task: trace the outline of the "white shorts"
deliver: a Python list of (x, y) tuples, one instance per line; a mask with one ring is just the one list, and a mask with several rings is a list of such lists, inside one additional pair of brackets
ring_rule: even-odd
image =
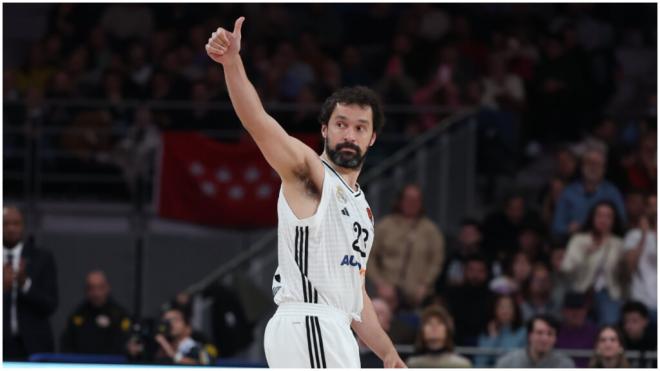
[(264, 337), (265, 354), (269, 367), (274, 368), (360, 368), (359, 348), (356, 340), (350, 328), (351, 317), (337, 309), (326, 305), (303, 303), (282, 303), (267, 324)]

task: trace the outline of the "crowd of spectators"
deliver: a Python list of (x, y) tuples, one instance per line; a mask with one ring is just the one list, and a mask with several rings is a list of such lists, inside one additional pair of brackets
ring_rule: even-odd
[[(75, 4), (51, 4), (43, 35), (13, 58), (23, 62), (5, 66), (3, 84), (6, 137), (7, 170), (21, 170), (23, 154), (38, 146), (37, 156), (44, 171), (58, 173), (115, 174), (131, 186), (145, 154), (157, 144), (157, 133), (162, 130), (204, 130), (225, 141), (240, 137), (240, 125), (230, 106), (221, 68), (211, 62), (203, 47), (210, 33), (218, 27), (231, 25), (239, 14), (247, 17), (242, 54), (250, 77), (265, 104), (295, 104), (270, 111), (290, 132), (318, 132), (317, 105), (339, 86), (363, 84), (378, 90), (387, 108), (401, 105), (432, 106), (441, 110), (413, 114), (389, 111), (386, 133), (396, 138), (409, 138), (437, 124), (440, 118), (465, 107), (480, 107), (480, 139), (479, 168), (490, 177), (502, 173), (510, 174), (541, 148), (544, 152), (558, 142), (582, 138), (587, 132), (611, 146), (608, 157), (629, 161), (629, 177), (636, 186), (650, 187), (648, 155), (631, 153), (643, 132), (641, 126), (653, 125), (655, 112), (655, 26), (651, 8), (642, 4), (495, 4), (484, 6), (465, 4)], [(92, 194), (127, 194), (97, 185)], [(54, 184), (45, 188), (58, 194), (72, 188)], [(84, 105), (89, 99), (105, 102), (100, 105)], [(141, 161), (125, 160), (137, 156)]]
[[(211, 32), (242, 15), (247, 16), (242, 52), (249, 75), (265, 104), (295, 104), (292, 109), (273, 110), (273, 114), (291, 132), (318, 132), (315, 106), (339, 86), (362, 84), (376, 88), (388, 108), (403, 105), (443, 108), (414, 115), (388, 112), (386, 131), (407, 139), (436, 125), (441, 118), (464, 107), (479, 107), (478, 165), (483, 181), (480, 197), (493, 206), (483, 215), (466, 215), (455, 237), (448, 235), (424, 216), (421, 189), (413, 185), (402, 190), (394, 212), (378, 224), (368, 280), (382, 313), (389, 313), (388, 329), (419, 328), (416, 354), (409, 365), (571, 367), (575, 362), (552, 349), (595, 349), (588, 366), (627, 366), (622, 350), (656, 351), (657, 295), (657, 181), (655, 8), (649, 4), (241, 4), (117, 4), (53, 4), (44, 37), (29, 47), (21, 66), (4, 68), (4, 127), (22, 134), (5, 136), (5, 170), (21, 170), (25, 164), (15, 155), (38, 144), (43, 169), (61, 174), (71, 171), (123, 174), (130, 185), (158, 144), (158, 132), (165, 130), (238, 130), (240, 126), (230, 107), (221, 69), (211, 62), (202, 48)], [(503, 358), (483, 355), (467, 359), (455, 353), (455, 346), (474, 346), (512, 350)], [(186, 318), (175, 310), (167, 317), (179, 325), (181, 342), (189, 337)], [(60, 105), (54, 100), (74, 101), (98, 98), (110, 104), (97, 109), (80, 104)], [(171, 347), (162, 347), (165, 357), (185, 359)], [(641, 358), (629, 362), (642, 368), (655, 363)], [(395, 342), (410, 338), (409, 331), (397, 331), (402, 337), (393, 336)], [(226, 141), (236, 135), (213, 134)], [(94, 191), (107, 194), (115, 191), (94, 187)], [(577, 360), (577, 366), (587, 366), (587, 360)], [(65, 192), (54, 185), (49, 191)]]

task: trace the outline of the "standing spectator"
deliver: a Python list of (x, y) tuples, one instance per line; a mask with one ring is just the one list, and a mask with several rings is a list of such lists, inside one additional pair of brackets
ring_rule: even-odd
[(657, 196), (653, 194), (647, 197), (646, 209), (644, 215), (640, 218), (639, 227), (631, 230), (627, 233), (624, 241), (625, 259), (628, 271), (632, 273), (632, 279), (630, 289), (630, 293), (631, 299), (644, 303), (649, 310), (651, 318), (655, 322), (657, 318), (657, 237), (656, 231), (657, 225)]
[(630, 368), (631, 366), (625, 357), (622, 341), (622, 337), (618, 329), (613, 326), (605, 326), (599, 331), (595, 345), (594, 354), (589, 363), (589, 368)]
[(454, 352), (454, 328), (452, 318), (443, 307), (437, 305), (433, 305), (426, 308), (422, 314), (421, 324), (417, 340), (415, 346), (416, 350), (414, 355), (407, 359), (406, 364), (412, 368), (467, 368), (471, 367), (471, 362), (467, 359), (459, 355)]
[[(445, 252), (443, 235), (434, 223), (424, 215), (421, 189), (416, 185), (409, 184), (404, 187), (400, 193), (394, 208), (394, 212), (386, 217), (376, 226), (375, 237), (370, 260), (369, 278), (374, 282), (378, 290), (378, 294), (389, 303), (391, 308), (397, 308), (397, 302), (408, 308), (416, 308), (431, 293), (443, 263)], [(399, 297), (397, 291), (401, 293), (403, 297)]]
[(553, 299), (553, 284), (549, 268), (544, 263), (537, 263), (533, 266), (530, 278), (522, 289), (524, 301), (520, 304), (523, 321), (527, 321), (537, 314), (548, 314), (557, 313), (559, 309), (558, 303)]
[[(520, 310), (513, 296), (507, 295), (500, 295), (495, 300), (490, 322), (488, 324), (487, 331), (481, 334), (478, 339), (477, 347), (492, 348), (496, 348), (509, 350), (517, 348), (524, 347), (526, 335), (525, 329), (522, 325), (522, 320)], [(475, 367), (490, 367), (495, 363), (495, 358), (491, 356), (477, 356), (475, 359)]]
[(123, 354), (129, 331), (131, 327), (131, 322), (127, 313), (110, 295), (111, 287), (103, 271), (96, 270), (88, 273), (86, 278), (85, 293), (86, 298), (72, 313), (68, 318), (66, 327), (61, 340), (61, 351), (68, 353), (116, 354)]
[(581, 293), (593, 292), (598, 323), (601, 325), (614, 323), (618, 320), (623, 292), (622, 277), (624, 273), (622, 261), (623, 253), (623, 242), (619, 236), (621, 232), (621, 225), (614, 206), (610, 201), (602, 201), (592, 208), (586, 222), (584, 232), (575, 234), (569, 242), (568, 248), (560, 269), (570, 277), (571, 290)]
[(634, 350), (642, 352), (641, 357), (633, 360), (631, 367), (655, 367), (656, 361), (653, 359), (646, 360), (645, 356), (645, 352), (657, 352), (657, 333), (655, 328), (649, 319), (648, 309), (642, 303), (633, 301), (625, 304), (622, 309), (621, 326), (623, 330), (623, 341), (627, 350)]
[(3, 330), (3, 351), (4, 361), (15, 361), (26, 360), (33, 353), (54, 352), (53, 334), (50, 324), (50, 316), (55, 312), (58, 302), (58, 294), (56, 269), (54, 260), (50, 252), (36, 248), (31, 242), (24, 239), (24, 223), (23, 215), (17, 207), (6, 205), (3, 209)]
[[(583, 294), (568, 292), (563, 302), (562, 317), (563, 321), (557, 339), (557, 347), (561, 349), (587, 349), (591, 347), (597, 337), (598, 329), (596, 325), (587, 318), (588, 308), (587, 297)], [(575, 365), (580, 368), (588, 366), (586, 360), (578, 360)]]
[(574, 368), (574, 362), (566, 356), (554, 350), (559, 325), (555, 319), (547, 315), (537, 315), (530, 320), (527, 325), (527, 339), (528, 343), (526, 349), (515, 350), (502, 356), (496, 363), (496, 368)]
[(475, 345), (479, 334), (486, 326), (489, 319), (489, 308), (492, 298), (492, 294), (488, 286), (489, 275), (488, 262), (483, 256), (477, 255), (473, 255), (466, 260), (465, 267), (465, 282), (460, 286), (448, 288), (443, 296), (445, 302), (455, 321), (456, 337), (456, 343), (462, 345)]
[(588, 211), (596, 204), (606, 200), (612, 202), (615, 206), (615, 210), (621, 219), (625, 222), (625, 210), (622, 196), (618, 189), (615, 185), (604, 179), (606, 155), (602, 148), (594, 146), (586, 149), (582, 157), (582, 179), (569, 184), (561, 194), (554, 217), (552, 229), (553, 234), (560, 236), (569, 235), (578, 231), (585, 222)]

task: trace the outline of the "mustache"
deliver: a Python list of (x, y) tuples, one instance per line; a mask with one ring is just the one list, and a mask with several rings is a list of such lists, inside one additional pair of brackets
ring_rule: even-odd
[(359, 146), (358, 146), (355, 144), (348, 142), (342, 142), (344, 143), (339, 143), (335, 148), (336, 151), (338, 151), (345, 148), (352, 149), (357, 153), (359, 153), (361, 152)]

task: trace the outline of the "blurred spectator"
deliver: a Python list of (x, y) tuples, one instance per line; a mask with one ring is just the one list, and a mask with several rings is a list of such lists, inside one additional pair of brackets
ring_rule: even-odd
[(631, 275), (630, 294), (630, 299), (644, 303), (648, 309), (653, 322), (656, 322), (657, 316), (657, 236), (656, 232), (657, 226), (657, 197), (654, 193), (646, 197), (646, 203), (644, 213), (641, 217), (638, 227), (629, 231), (626, 235), (624, 240), (625, 258), (627, 268)]
[[(522, 321), (520, 309), (513, 296), (509, 295), (500, 295), (494, 301), (494, 307), (486, 331), (479, 336), (477, 346), (481, 348), (487, 348), (491, 349), (496, 348), (509, 350), (524, 347), (526, 339), (526, 333)], [(495, 357), (489, 356), (476, 356), (474, 363), (475, 367), (492, 367), (495, 361)]]
[[(561, 349), (589, 349), (597, 338), (598, 329), (596, 325), (587, 318), (589, 307), (588, 299), (586, 295), (577, 293), (569, 292), (564, 299), (563, 303), (562, 314), (562, 322), (557, 339), (557, 347)], [(576, 366), (581, 368), (586, 366), (586, 360), (582, 359), (578, 359)]]
[(26, 361), (30, 355), (37, 353), (48, 353), (54, 351), (54, 340), (49, 318), (56, 310), (58, 303), (58, 292), (56, 266), (52, 255), (49, 251), (36, 248), (33, 243), (25, 238), (24, 231), (24, 216), (16, 206), (3, 206), (3, 361)]
[(621, 326), (623, 330), (623, 342), (627, 350), (636, 350), (642, 352), (641, 357), (632, 359), (631, 367), (656, 367), (657, 362), (656, 358), (646, 359), (645, 352), (657, 352), (657, 330), (650, 320), (648, 310), (645, 305), (639, 302), (632, 301), (626, 303), (622, 309)]
[(141, 106), (134, 110), (133, 124), (128, 130), (125, 136), (117, 143), (112, 151), (113, 162), (122, 169), (124, 177), (129, 188), (133, 193), (137, 191), (136, 186), (137, 177), (141, 176), (146, 180), (148, 176), (147, 171), (151, 163), (155, 160), (154, 156), (160, 145), (160, 131), (153, 118), (151, 111), (146, 106)]
[(552, 297), (558, 308), (560, 308), (563, 302), (563, 300), (570, 284), (570, 278), (561, 271), (561, 265), (565, 257), (567, 241), (561, 240), (555, 242), (552, 248), (550, 256), (550, 261), (552, 269), (551, 275), (552, 287)]
[(588, 216), (582, 233), (575, 234), (570, 240), (565, 257), (561, 265), (561, 270), (571, 278), (571, 290), (581, 293), (593, 292), (598, 323), (602, 325), (615, 323), (618, 319), (623, 293), (623, 278), (625, 274), (623, 263), (623, 243), (620, 237), (621, 231), (621, 225), (614, 206), (610, 201), (601, 201), (594, 206)]
[(386, 216), (376, 225), (375, 238), (371, 254), (368, 272), (368, 278), (376, 285), (379, 296), (387, 301), (391, 308), (398, 308), (397, 303), (405, 308), (415, 308), (420, 305), (425, 298), (433, 292), (433, 286), (442, 267), (445, 256), (444, 236), (433, 222), (424, 215), (422, 193), (418, 185), (409, 184), (402, 189), (397, 198), (392, 214)]
[(524, 198), (521, 194), (512, 194), (506, 198), (503, 207), (490, 214), (485, 220), (483, 224), (484, 240), (484, 253), (492, 260), (503, 260), (511, 256), (518, 248), (520, 230), (525, 226), (534, 226), (538, 228), (542, 228), (542, 222), (538, 213), (530, 209)]
[(442, 306), (432, 305), (423, 310), (421, 324), (415, 346), (415, 354), (406, 360), (407, 366), (411, 368), (468, 368), (472, 366), (470, 361), (454, 352), (454, 328), (452, 318)]
[[(161, 364), (202, 365), (209, 365), (211, 360), (202, 343), (196, 341), (191, 337), (192, 331), (189, 321), (190, 320), (183, 309), (175, 306), (165, 311), (162, 316), (158, 331), (154, 336), (154, 339), (158, 345), (158, 349), (155, 355), (155, 362)], [(141, 344), (136, 343), (134, 339), (130, 339), (127, 345), (128, 352), (131, 357), (135, 357), (144, 351)]]
[(117, 44), (135, 39), (144, 40), (150, 35), (154, 28), (154, 20), (153, 13), (146, 4), (120, 4), (109, 5), (101, 16), (101, 25), (114, 40)]
[(575, 152), (571, 147), (567, 146), (563, 146), (556, 152), (555, 157), (556, 171), (555, 169), (556, 176), (564, 182), (564, 184), (568, 184), (578, 179), (578, 158)]
[(641, 137), (639, 145), (634, 162), (626, 169), (627, 173), (627, 187), (637, 189), (649, 193), (657, 191), (657, 131), (652, 131), (645, 134)]
[(586, 221), (587, 212), (598, 202), (606, 200), (612, 202), (615, 206), (615, 211), (625, 224), (625, 210), (622, 196), (615, 185), (604, 179), (606, 154), (602, 148), (592, 147), (586, 150), (582, 157), (582, 179), (569, 184), (562, 193), (559, 200), (554, 218), (552, 230), (555, 235), (565, 235), (577, 232)]
[[(372, 303), (380, 325), (390, 337), (394, 344), (409, 344), (414, 342), (415, 338), (415, 329), (410, 327), (404, 322), (395, 317), (388, 305), (383, 299), (377, 297), (372, 299)], [(358, 339), (358, 344), (360, 348), (360, 355), (361, 367), (366, 368), (383, 368), (383, 362), (363, 343), (361, 339)]]
[(527, 322), (527, 345), (526, 349), (515, 350), (499, 358), (495, 367), (500, 368), (574, 368), (575, 366), (573, 361), (561, 353), (554, 351), (557, 334), (559, 330), (559, 326), (556, 320), (552, 317), (548, 315), (537, 315)]
[(484, 88), (482, 98), (482, 104), (490, 109), (511, 112), (517, 112), (521, 110), (525, 102), (525, 92), (523, 82), (520, 77), (507, 71), (505, 61), (500, 57), (494, 54), (490, 59), (488, 76), (483, 81)]
[(520, 250), (504, 261), (504, 269), (503, 274), (491, 280), (489, 287), (493, 292), (501, 294), (512, 294), (516, 295), (517, 299), (520, 299), (522, 289), (528, 284), (532, 270), (532, 262), (528, 255), (521, 251)]
[(634, 229), (639, 228), (639, 224), (640, 220), (646, 211), (646, 206), (645, 193), (641, 191), (637, 190), (631, 190), (625, 194), (625, 203), (626, 213), (628, 221), (626, 228), (626, 230)]
[(562, 193), (565, 188), (566, 184), (562, 179), (558, 177), (553, 177), (549, 182), (547, 188), (543, 197), (541, 201), (541, 215), (544, 225), (552, 225), (553, 218), (556, 212), (556, 208)]
[(445, 287), (459, 286), (463, 284), (465, 279), (465, 264), (468, 257), (475, 254), (481, 253), (481, 244), (482, 238), (481, 227), (478, 221), (471, 219), (464, 219), (461, 223), (456, 242), (451, 248), (446, 262), (436, 286), (442, 289)]
[(487, 260), (483, 256), (477, 255), (473, 255), (466, 259), (465, 266), (465, 280), (463, 284), (459, 286), (447, 288), (442, 295), (447, 306), (454, 319), (455, 327), (456, 343), (463, 345), (476, 345), (478, 335), (486, 327), (489, 320), (490, 313), (489, 309), (492, 298), (492, 294), (488, 286), (489, 274), (489, 265)]
[(553, 292), (553, 284), (550, 271), (547, 265), (540, 263), (536, 263), (532, 268), (530, 277), (522, 289), (523, 296), (523, 300), (520, 305), (523, 321), (527, 321), (537, 314), (549, 314), (558, 313), (559, 306), (552, 296)]
[(66, 327), (62, 335), (60, 351), (67, 353), (116, 354), (123, 354), (131, 324), (130, 318), (124, 308), (119, 305), (111, 296), (111, 287), (103, 271), (97, 270), (87, 273), (85, 288), (85, 299), (71, 314), (68, 318)]
[(622, 338), (618, 329), (613, 326), (604, 326), (598, 333), (594, 348), (594, 354), (589, 362), (588, 368), (629, 368), (631, 367), (624, 354), (624, 350), (622, 342)]

